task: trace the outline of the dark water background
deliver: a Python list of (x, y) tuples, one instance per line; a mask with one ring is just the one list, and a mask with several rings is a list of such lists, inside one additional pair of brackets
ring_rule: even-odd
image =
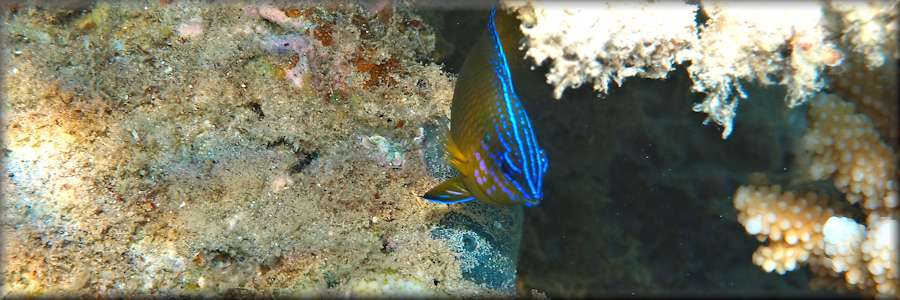
[[(785, 275), (767, 273), (751, 262), (752, 253), (760, 244), (753, 236), (747, 235), (737, 220), (731, 196), (752, 172), (762, 172), (774, 179), (790, 176), (794, 148), (804, 128), (805, 106), (789, 110), (782, 101), (785, 93), (782, 88), (749, 88), (750, 99), (741, 103), (730, 139), (721, 140), (719, 127), (702, 124), (706, 114), (691, 111), (693, 104), (701, 101), (703, 95), (690, 92), (691, 82), (683, 66), (671, 73), (667, 80), (627, 79), (623, 86), (600, 99), (588, 86), (566, 90), (561, 100), (552, 99), (552, 88), (544, 82), (547, 65), (514, 76), (515, 85), (533, 121), (541, 144), (549, 155), (550, 166), (545, 183), (545, 198), (540, 207), (527, 209), (518, 266), (520, 284), (526, 289), (538, 289), (551, 297), (610, 296), (706, 296), (719, 295), (742, 296), (836, 296), (832, 292), (808, 289), (810, 273), (804, 265)], [(424, 14), (435, 26), (444, 69), (457, 75), (469, 49), (485, 25), (487, 12), (483, 10), (452, 10)]]

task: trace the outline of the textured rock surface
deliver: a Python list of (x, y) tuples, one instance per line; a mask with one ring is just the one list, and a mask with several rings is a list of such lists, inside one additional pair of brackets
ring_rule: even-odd
[(71, 9), (50, 6), (4, 5), (4, 172), (3, 176), (4, 296), (70, 295), (199, 294), (296, 296), (301, 295), (493, 295), (499, 291), (464, 278), (454, 243), (432, 237), (432, 228), (457, 208), (425, 202), (418, 197), (441, 180), (429, 177), (421, 155), (422, 127), (431, 119), (447, 117), (454, 79), (429, 60), (435, 48), (432, 29), (401, 3), (376, 9), (348, 3), (323, 6), (210, 4), (188, 1), (158, 1), (143, 5), (102, 3)]

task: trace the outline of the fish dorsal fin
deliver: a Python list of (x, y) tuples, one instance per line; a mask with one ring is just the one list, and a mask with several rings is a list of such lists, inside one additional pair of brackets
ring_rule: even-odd
[(447, 180), (430, 190), (422, 197), (430, 201), (445, 204), (456, 204), (463, 203), (475, 200), (475, 197), (466, 188), (462, 180), (462, 176), (457, 176), (448, 180)]

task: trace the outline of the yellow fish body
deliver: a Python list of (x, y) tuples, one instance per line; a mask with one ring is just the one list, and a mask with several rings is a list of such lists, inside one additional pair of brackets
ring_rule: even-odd
[(488, 20), (487, 29), (474, 46), (466, 59), (455, 87), (451, 110), (451, 122), (450, 135), (446, 146), (450, 163), (461, 173), (456, 177), (446, 181), (428, 191), (423, 197), (432, 201), (448, 204), (468, 202), (476, 199), (496, 205), (510, 205), (523, 204), (530, 207), (538, 204), (542, 198), (543, 177), (547, 170), (548, 164), (544, 150), (539, 146), (530, 120), (520, 101), (513, 84), (509, 58), (514, 59), (515, 66), (522, 64), (516, 45), (521, 37), (518, 28), (518, 22), (514, 17), (507, 15), (498, 16), (494, 7)]

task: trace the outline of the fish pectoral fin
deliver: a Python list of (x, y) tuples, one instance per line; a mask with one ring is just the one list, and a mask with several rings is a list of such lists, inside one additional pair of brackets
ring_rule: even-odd
[(475, 198), (465, 187), (462, 180), (462, 176), (458, 176), (443, 182), (430, 190), (422, 197), (427, 200), (444, 204), (456, 204), (468, 202), (475, 200)]

